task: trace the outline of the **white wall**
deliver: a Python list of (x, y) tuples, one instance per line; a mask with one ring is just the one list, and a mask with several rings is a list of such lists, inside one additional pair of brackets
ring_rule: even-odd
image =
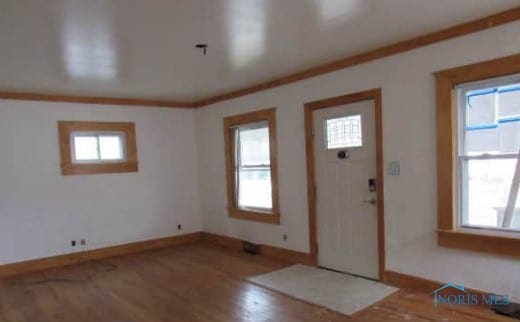
[[(79, 104), (29, 102), (0, 100), (0, 264), (32, 259), (71, 252), (199, 231), (201, 227), (200, 219), (197, 160), (195, 142), (194, 110), (104, 106)], [(130, 121), (136, 123), (139, 173), (68, 176), (61, 176), (56, 120)], [(70, 247), (70, 239), (88, 238), (87, 247)], [(182, 224), (182, 232), (177, 231), (177, 224)]]
[[(385, 197), (387, 269), (435, 280), (464, 283), (469, 287), (513, 295), (520, 299), (520, 260), (436, 247), (436, 160), (434, 80), (432, 72), (448, 68), (491, 59), (520, 52), (520, 22), (514, 22), (497, 28), (440, 43), (333, 73), (199, 109), (196, 113), (200, 171), (203, 226), (206, 231), (300, 251), (308, 252), (308, 211), (307, 207), (303, 103), (378, 87), (383, 88), (383, 114), (384, 160), (401, 162), (401, 176), (385, 176)], [(277, 107), (277, 118), (281, 219), (280, 226), (251, 222), (229, 218), (226, 211), (225, 167), (222, 117), (272, 106)], [(284, 233), (289, 234), (287, 243), (281, 238)]]

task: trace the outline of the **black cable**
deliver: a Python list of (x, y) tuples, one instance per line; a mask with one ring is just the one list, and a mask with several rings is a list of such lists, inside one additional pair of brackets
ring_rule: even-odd
[(45, 284), (52, 283), (84, 283), (89, 281), (101, 274), (110, 272), (114, 271), (118, 269), (117, 265), (109, 263), (102, 263), (106, 266), (102, 269), (98, 270), (95, 272), (90, 274), (83, 278), (76, 279), (62, 278), (47, 278), (38, 280), (26, 281), (10, 281), (6, 284), (9, 286), (28, 286)]

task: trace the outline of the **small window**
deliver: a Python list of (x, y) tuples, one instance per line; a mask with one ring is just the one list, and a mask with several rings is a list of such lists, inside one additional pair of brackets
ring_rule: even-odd
[(97, 133), (81, 132), (74, 132), (71, 134), (72, 138), (72, 147), (73, 163), (91, 163), (114, 162), (120, 162), (125, 160), (125, 154), (124, 150), (125, 140), (125, 134), (122, 132), (117, 133), (101, 132)]
[(325, 123), (326, 133), (326, 145), (328, 150), (333, 149), (353, 147), (362, 147), (362, 141), (361, 115), (353, 115), (351, 116), (346, 116), (337, 118), (327, 119)]
[(277, 187), (277, 181), (275, 129), (275, 109), (270, 109), (224, 118), (227, 164), (229, 213), (231, 217), (274, 223), (279, 223)]
[[(457, 87), (459, 98), (459, 166), (461, 170), (459, 176), (459, 183), (461, 215), (459, 223), (462, 227), (520, 231), (520, 205), (518, 196), (520, 177), (519, 169), (517, 165), (519, 161), (520, 137), (520, 82), (511, 81), (511, 77), (507, 77), (474, 84), (463, 84)], [(512, 78), (520, 79), (520, 75)]]
[(135, 136), (135, 125), (131, 123), (80, 122), (74, 122), (58, 121), (62, 163), (62, 171), (63, 175), (76, 174), (113, 173), (118, 172), (137, 172), (137, 158)]

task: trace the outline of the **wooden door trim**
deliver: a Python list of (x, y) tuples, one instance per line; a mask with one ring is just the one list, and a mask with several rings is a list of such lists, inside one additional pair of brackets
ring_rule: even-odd
[(358, 102), (368, 100), (374, 100), (375, 110), (376, 142), (376, 155), (377, 197), (378, 201), (377, 206), (378, 228), (378, 264), (379, 280), (385, 281), (385, 232), (384, 209), (384, 186), (383, 153), (382, 118), (382, 92), (381, 88), (377, 88), (369, 90), (315, 101), (304, 104), (305, 122), (306, 159), (307, 163), (307, 181), (308, 211), (310, 252), (313, 264), (317, 265), (318, 261), (317, 252), (317, 229), (316, 188), (313, 129), (313, 112), (320, 109)]

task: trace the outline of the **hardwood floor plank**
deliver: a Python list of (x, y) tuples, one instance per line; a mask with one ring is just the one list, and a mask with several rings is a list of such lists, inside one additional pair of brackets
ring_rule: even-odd
[[(340, 314), (321, 307), (303, 302), (247, 282), (248, 277), (266, 273), (287, 266), (285, 262), (260, 256), (254, 256), (202, 242), (123, 256), (27, 274), (0, 281), (0, 322), (190, 322), (271, 321), (275, 322), (356, 321), (514, 321), (494, 314), (489, 310), (481, 307), (447, 307), (434, 308), (429, 294), (406, 291), (402, 290), (351, 317)], [(39, 283), (45, 279), (56, 280), (49, 283)]]

